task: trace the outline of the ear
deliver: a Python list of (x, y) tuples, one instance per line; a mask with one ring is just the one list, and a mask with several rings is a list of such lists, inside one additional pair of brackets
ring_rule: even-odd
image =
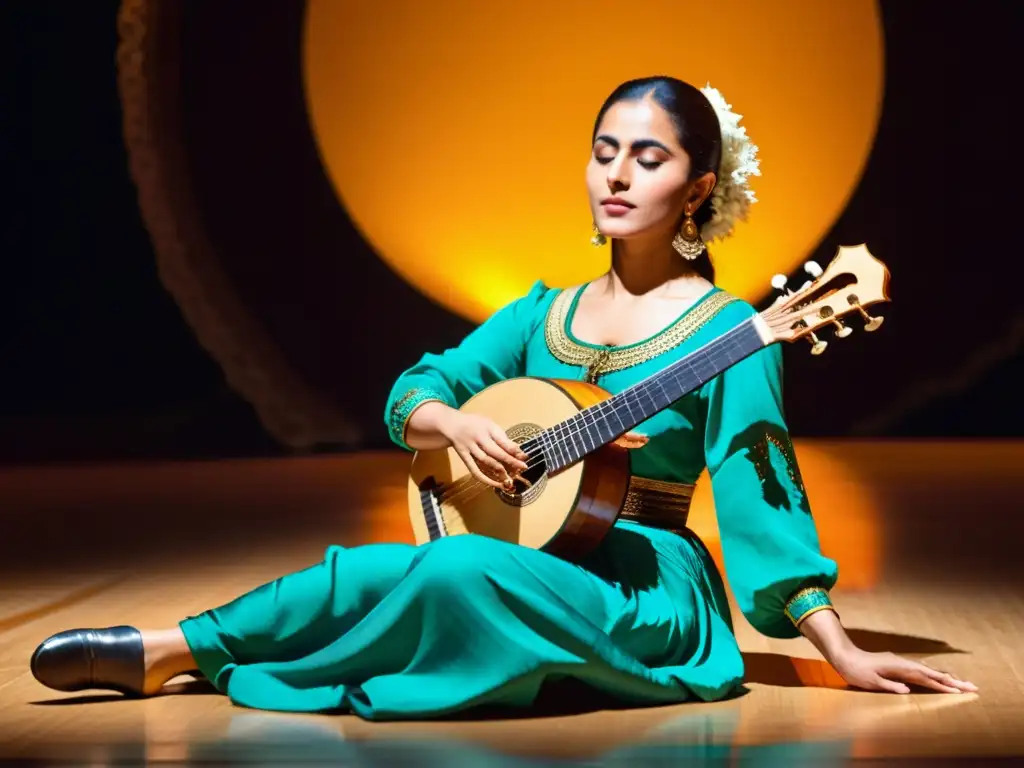
[(686, 199), (686, 211), (688, 215), (692, 215), (702, 205), (712, 192), (716, 184), (717, 180), (715, 173), (709, 171), (697, 179), (693, 181)]

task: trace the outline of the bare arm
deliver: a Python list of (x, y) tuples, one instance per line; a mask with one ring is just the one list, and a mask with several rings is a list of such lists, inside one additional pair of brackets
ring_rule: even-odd
[(405, 441), (413, 450), (431, 450), (446, 447), (451, 444), (449, 440), (445, 435), (445, 426), (460, 412), (443, 403), (436, 401), (430, 401), (423, 404), (412, 413), (406, 426)]
[(428, 401), (416, 408), (407, 422), (404, 440), (413, 450), (428, 450), (452, 446), (471, 472), (478, 480), (494, 487), (508, 485), (514, 476), (527, 469), (527, 456), (495, 422), (483, 416), (463, 413), (439, 401)]

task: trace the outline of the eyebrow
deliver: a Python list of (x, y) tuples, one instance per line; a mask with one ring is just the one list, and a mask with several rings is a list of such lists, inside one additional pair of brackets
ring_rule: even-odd
[[(658, 148), (670, 155), (674, 153), (662, 143), (652, 139), (640, 139), (631, 143), (631, 150), (634, 152), (649, 148)], [(621, 145), (617, 139), (607, 135), (600, 135), (595, 139), (595, 143), (602, 141), (610, 145), (615, 149), (619, 149)]]

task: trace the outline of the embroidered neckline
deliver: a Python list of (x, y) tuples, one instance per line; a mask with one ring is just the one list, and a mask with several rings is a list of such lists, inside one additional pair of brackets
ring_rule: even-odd
[(716, 293), (720, 292), (719, 288), (713, 287), (701, 296), (671, 323), (663, 329), (648, 337), (639, 341), (622, 345), (603, 345), (591, 343), (578, 338), (572, 331), (572, 326), (578, 307), (579, 302), (589, 284), (584, 285), (571, 289), (572, 297), (563, 322), (563, 330), (568, 339), (578, 345), (592, 349), (606, 351), (626, 350), (652, 342), (660, 336), (670, 331), (684, 319), (691, 312)]
[(726, 305), (736, 300), (731, 294), (714, 287), (692, 305), (673, 323), (649, 338), (627, 345), (602, 346), (580, 340), (571, 333), (571, 325), (579, 299), (585, 286), (563, 290), (553, 301), (547, 315), (545, 326), (545, 337), (548, 348), (554, 357), (567, 364), (589, 368), (588, 377), (592, 381), (600, 375), (628, 368), (650, 360), (682, 344), (708, 322)]

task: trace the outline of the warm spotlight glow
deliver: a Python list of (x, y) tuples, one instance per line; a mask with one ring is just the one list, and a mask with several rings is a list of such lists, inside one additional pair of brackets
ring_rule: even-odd
[(733, 239), (713, 249), (721, 286), (751, 300), (765, 294), (771, 274), (788, 270), (807, 257), (842, 210), (856, 184), (871, 147), (880, 110), (883, 75), (881, 28), (875, 1), (743, 0), (726, 4), (692, 4), (669, 0), (639, 0), (629, 6), (604, 0), (581, 3), (481, 3), (468, 0), (388, 4), (308, 0), (303, 56), (308, 109), (326, 170), (349, 214), (383, 259), (405, 279), (448, 308), (476, 321), (525, 291), (537, 277), (559, 287), (593, 277), (607, 268), (608, 250), (589, 246), (591, 220), (583, 182), (593, 120), (600, 103), (619, 81), (664, 72), (703, 86), (709, 79), (733, 105), (761, 150), (763, 176), (754, 180), (760, 203)]

